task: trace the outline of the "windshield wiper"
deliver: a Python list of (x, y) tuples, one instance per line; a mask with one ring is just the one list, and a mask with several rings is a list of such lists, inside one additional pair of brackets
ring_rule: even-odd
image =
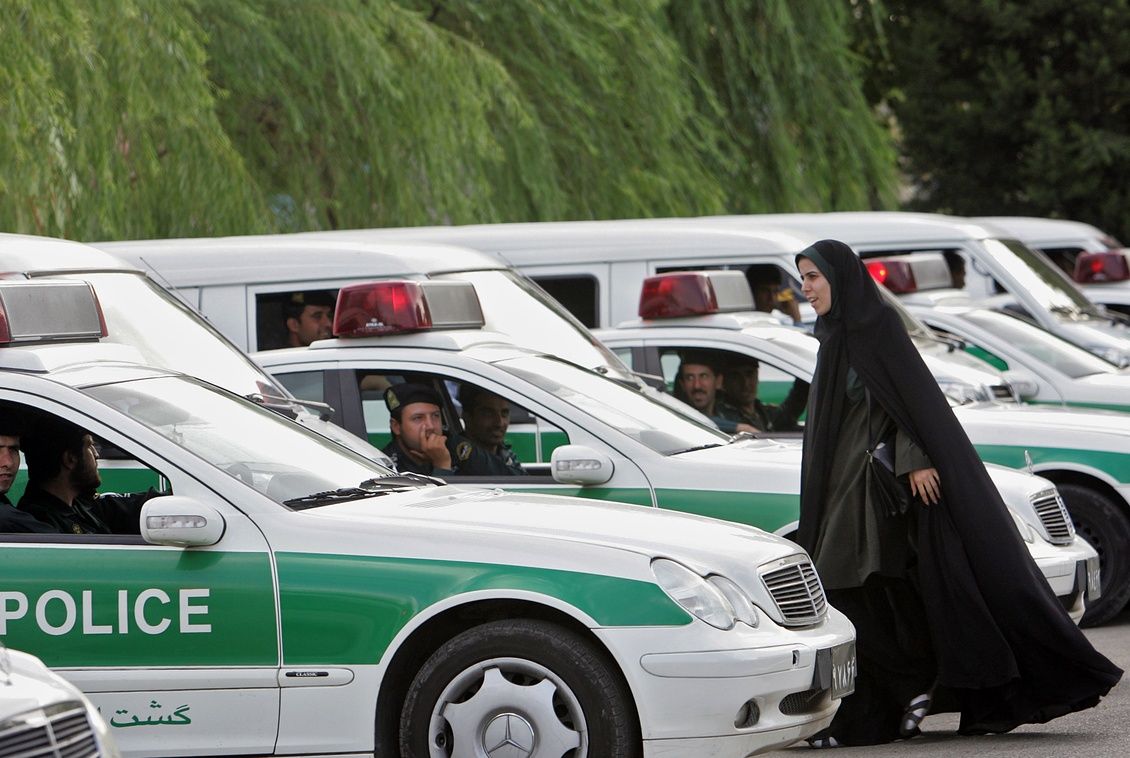
[(668, 453), (668, 455), (675, 455), (697, 451), (722, 446), (722, 443), (709, 443), (678, 450)]
[(305, 408), (315, 413), (323, 421), (330, 421), (334, 413), (334, 408), (326, 403), (276, 395), (272, 395), (260, 393), (245, 394), (245, 399), (292, 418), (296, 417), (295, 406)]
[(324, 491), (283, 501), (284, 505), (299, 510), (316, 506), (414, 490), (422, 486), (447, 484), (439, 479), (407, 472), (403, 474), (397, 474), (365, 480), (358, 486)]

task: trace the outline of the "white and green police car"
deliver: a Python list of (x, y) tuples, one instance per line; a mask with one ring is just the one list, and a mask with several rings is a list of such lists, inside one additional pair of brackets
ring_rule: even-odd
[(807, 736), (827, 724), (854, 679), (853, 629), (827, 602), (805, 552), (786, 540), (748, 527), (628, 506), (451, 486), (396, 473), (255, 403), (185, 375), (143, 364), (136, 349), (101, 341), (105, 332), (91, 287), (82, 281), (45, 279), (0, 284), (0, 410), (24, 418), (66, 419), (158, 474), (163, 496), (150, 498), (139, 513), (138, 534), (0, 534), (0, 638), (35, 655), (79, 686), (100, 709), (125, 755), (300, 755), (745, 756)]
[[(1130, 369), (1117, 366), (1017, 316), (976, 305), (961, 293), (951, 288), (947, 266), (942, 256), (929, 252), (891, 258), (868, 258), (867, 267), (891, 292), (903, 297), (902, 304), (933, 331), (955, 339), (964, 350), (1003, 372), (1026, 402), (1070, 406), (1085, 409), (1130, 411)], [(944, 274), (940, 287), (931, 272)], [(917, 296), (932, 299), (924, 303), (913, 300)]]
[[(979, 402), (956, 404), (955, 413), (984, 461), (1013, 468), (1026, 468), (1053, 483), (1031, 491), (1028, 500), (1042, 521), (1032, 521), (1033, 511), (1007, 495), (1008, 490), (1002, 483), (1004, 472), (990, 466), (989, 470), (1013, 512), (1028, 515), (1030, 524), (1045, 539), (1063, 543), (1083, 565), (1097, 553), (1101, 558), (1103, 596), (1093, 599), (1086, 621), (1099, 624), (1122, 608), (1130, 591), (1130, 564), (1126, 558), (1130, 549), (1130, 436), (1122, 413), (1081, 412), (1008, 403)], [(819, 345), (812, 336), (770, 322), (763, 314), (690, 311), (675, 301), (665, 309), (671, 317), (642, 319), (623, 324), (620, 328), (597, 331), (598, 336), (635, 369), (659, 373), (673, 383), (681, 349), (707, 349), (756, 359), (760, 363), (758, 397), (764, 403), (779, 403), (794, 380), (811, 381)], [(699, 279), (701, 288), (726, 272), (664, 274)], [(1071, 528), (1071, 519), (1085, 540), (1077, 538)], [(1066, 518), (1061, 507), (1064, 502), (1071, 518)]]
[(120, 756), (106, 723), (93, 704), (74, 686), (50, 670), (36, 657), (20, 651), (8, 650), (0, 640), (0, 754), (7, 757), (50, 758), (57, 756), (92, 758), (116, 758)]
[[(429, 384), (440, 397), (448, 433), (460, 430), (454, 389), (468, 383), (508, 399), (512, 411), (544, 432), (541, 450), (548, 463), (523, 460), (524, 476), (454, 477), (450, 481), (484, 483), (513, 491), (549, 492), (646, 505), (736, 521), (785, 535), (794, 533), (798, 516), (801, 450), (799, 440), (773, 440), (729, 435), (693, 422), (621, 384), (561, 360), (519, 347), (497, 333), (480, 330), (475, 295), (467, 283), (386, 281), (343, 288), (337, 305), (337, 339), (316, 342), (308, 348), (265, 352), (254, 356), (300, 397), (330, 400), (337, 411), (335, 419), (358, 434), (388, 434), (388, 419), (382, 389), (401, 381)], [(1035, 559), (1074, 619), (1082, 616), (1088, 587), (1093, 596), (1099, 589), (1096, 573), (1088, 583), (1086, 560), (1096, 554), (1075, 537), (1054, 487), (1042, 479), (1002, 469), (991, 471)]]

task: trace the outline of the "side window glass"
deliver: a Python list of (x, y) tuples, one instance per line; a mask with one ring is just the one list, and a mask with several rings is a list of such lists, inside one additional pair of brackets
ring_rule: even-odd
[(612, 348), (613, 353), (630, 369), (637, 370), (637, 367), (633, 365), (633, 350), (629, 347), (620, 347), (618, 348)]
[(481, 411), (472, 417), (464, 406), (464, 400), (477, 394), (484, 396), (477, 386), (442, 376), (422, 373), (364, 372), (357, 375), (367, 438), (371, 444), (384, 449), (393, 441), (390, 426), (391, 415), (385, 401), (385, 391), (391, 386), (406, 383), (423, 384), (440, 398), (443, 430), (456, 457), (467, 448), (458, 449), (459, 442), (465, 440), (505, 458), (507, 452), (497, 446), (499, 442), (507, 446), (525, 474), (549, 474), (548, 465), (553, 449), (570, 441), (564, 431), (509, 399), (489, 393), (475, 404)]
[(594, 276), (560, 276), (532, 277), (534, 281), (578, 319), (588, 328), (599, 327), (598, 282)]
[[(14, 472), (13, 478), (0, 477), (0, 491), (12, 505), (0, 503), (0, 532), (36, 534), (101, 534), (140, 535), (140, 511), (145, 501), (155, 494), (171, 494), (170, 484), (163, 474), (121, 449), (69, 421), (30, 407), (4, 403), (0, 405), (0, 416), (6, 422), (0, 430), (0, 470)], [(79, 477), (91, 494), (81, 494), (68, 504), (47, 493), (58, 477)], [(38, 487), (28, 487), (29, 477), (37, 481)]]
[(258, 349), (265, 350), (305, 346), (316, 339), (324, 339), (332, 336), (332, 315), (337, 296), (337, 289), (316, 289), (256, 294), (255, 325)]
[(282, 385), (296, 397), (300, 399), (318, 402), (325, 402), (325, 374), (319, 370), (309, 372), (300, 372), (281, 374), (275, 377)]
[(662, 374), (668, 392), (674, 393), (676, 388), (676, 381), (681, 360), (678, 351), (668, 351), (661, 354), (660, 359)]

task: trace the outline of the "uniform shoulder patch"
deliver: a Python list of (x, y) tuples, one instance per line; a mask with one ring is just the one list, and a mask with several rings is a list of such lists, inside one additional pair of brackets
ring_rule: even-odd
[(471, 443), (467, 441), (461, 441), (456, 446), (455, 453), (456, 451), (456, 457), (461, 461), (467, 461), (470, 457), (473, 451), (473, 447)]

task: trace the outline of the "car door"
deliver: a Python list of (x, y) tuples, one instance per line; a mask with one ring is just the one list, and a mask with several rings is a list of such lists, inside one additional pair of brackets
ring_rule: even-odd
[(10, 645), (31, 652), (83, 689), (100, 709), (125, 754), (143, 756), (182, 756), (273, 752), (278, 730), (279, 631), (272, 561), (264, 536), (250, 519), (214, 489), (182, 469), (184, 451), (75, 391), (52, 397), (0, 388), (0, 399), (9, 408), (27, 407), (71, 421), (159, 476), (168, 493), (186, 496), (205, 502), (221, 514), (227, 527), (217, 545), (186, 548), (148, 544), (138, 535), (0, 534), (0, 635)]
[[(502, 383), (501, 378), (457, 366), (394, 360), (339, 363), (331, 369), (322, 360), (312, 368), (301, 364), (271, 365), (268, 370), (290, 390), (303, 399), (315, 399), (316, 393), (336, 407), (335, 422), (383, 447), (390, 440), (388, 412), (383, 399), (383, 388), (394, 382), (406, 380), (430, 384), (443, 398), (446, 433), (462, 431), (457, 402), (459, 384), (471, 383), (509, 400), (513, 415), (508, 439), (526, 474), (521, 476), (455, 476), (450, 483), (487, 484), (508, 490), (598, 498), (653, 506), (652, 489), (641, 467), (611, 441), (595, 434), (590, 426), (570, 417), (568, 408), (549, 407), (516, 383)], [(611, 458), (614, 472), (610, 481), (600, 485), (561, 484), (552, 478), (549, 464), (553, 449), (563, 444), (586, 445)]]

